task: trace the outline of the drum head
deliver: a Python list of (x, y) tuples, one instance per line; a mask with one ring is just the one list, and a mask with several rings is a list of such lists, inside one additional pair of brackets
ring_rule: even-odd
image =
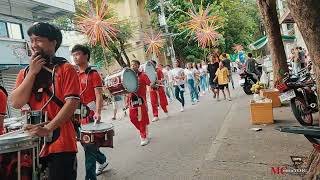
[(151, 82), (152, 85), (157, 79), (156, 70), (154, 66), (151, 62), (147, 62), (145, 66), (145, 72)]
[(126, 90), (131, 93), (134, 92), (136, 92), (138, 89), (138, 78), (135, 72), (132, 70), (128, 68), (126, 68), (123, 73), (123, 78), (122, 76), (123, 81), (123, 85)]
[(94, 127), (94, 123), (91, 123), (84, 125), (81, 126), (81, 131), (84, 132), (104, 132), (110, 129), (113, 129), (113, 124), (109, 123), (99, 122), (101, 123), (97, 123)]

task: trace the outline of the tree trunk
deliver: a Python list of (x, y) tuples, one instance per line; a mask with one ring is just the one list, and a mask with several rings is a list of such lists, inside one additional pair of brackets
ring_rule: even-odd
[(127, 67), (127, 65), (124, 61), (122, 56), (121, 53), (116, 46), (109, 46), (109, 50), (113, 52), (114, 55), (115, 53), (114, 57), (118, 63), (121, 67)]
[[(316, 75), (316, 80), (318, 93), (318, 97), (320, 97), (320, 48), (319, 44), (320, 40), (320, 5), (319, 0), (289, 0), (288, 4), (291, 14), (299, 29), (302, 35), (305, 42), (311, 59), (313, 64), (314, 71)], [(320, 98), (318, 98), (318, 105), (320, 111)], [(320, 121), (320, 115), (319, 117), (319, 123)]]
[(127, 62), (127, 66), (130, 67), (130, 60), (125, 50), (124, 43), (125, 42), (120, 42), (120, 45), (121, 51), (125, 58)]
[(268, 37), (268, 44), (270, 49), (273, 66), (274, 82), (274, 86), (275, 86), (282, 80), (283, 76), (288, 70), (287, 60), (282, 40), (279, 22), (277, 14), (276, 4), (276, 0), (257, 0), (257, 3), (259, 7), (260, 11)]

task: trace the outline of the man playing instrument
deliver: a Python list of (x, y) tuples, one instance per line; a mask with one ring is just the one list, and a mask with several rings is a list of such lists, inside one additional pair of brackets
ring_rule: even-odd
[[(81, 120), (81, 124), (86, 124), (90, 123), (95, 122), (99, 123), (101, 119), (101, 112), (103, 104), (103, 100), (102, 93), (103, 87), (102, 80), (98, 72), (94, 70), (89, 67), (90, 51), (88, 47), (81, 45), (75, 45), (72, 49), (72, 55), (76, 64), (79, 68), (79, 72), (78, 72), (80, 84), (80, 95), (81, 103), (89, 107), (90, 111), (89, 116)], [(84, 148), (85, 154), (86, 180), (97, 180), (96, 176), (100, 175), (103, 171), (108, 165), (106, 157), (99, 149), (95, 144), (81, 144)], [(100, 163), (98, 169), (96, 169), (96, 162)]]
[(168, 103), (167, 99), (163, 85), (164, 77), (164, 75), (161, 68), (157, 67), (156, 61), (152, 61), (153, 65), (156, 67), (156, 71), (157, 79), (155, 83), (150, 87), (150, 98), (152, 107), (153, 115), (154, 117), (152, 121), (157, 121), (159, 120), (158, 113), (158, 105), (159, 103), (164, 112), (167, 118), (168, 116), (168, 111), (167, 109)]
[(27, 103), (32, 111), (39, 111), (47, 115), (49, 123), (42, 127), (36, 124), (28, 124), (24, 128), (30, 135), (42, 137), (52, 137), (51, 141), (45, 141), (40, 154), (41, 161), (48, 167), (48, 180), (76, 180), (77, 176), (77, 162), (76, 155), (77, 151), (76, 136), (72, 121), (73, 114), (79, 103), (80, 96), (79, 82), (75, 68), (63, 58), (54, 56), (62, 41), (62, 35), (59, 29), (52, 25), (47, 23), (35, 23), (27, 31), (31, 41), (31, 48), (32, 52), (29, 67), (20, 71), (17, 77), (16, 83), (16, 87), (11, 96), (12, 106), (17, 109), (21, 109)]
[(146, 95), (147, 87), (145, 87), (150, 85), (150, 81), (147, 75), (143, 72), (139, 71), (140, 63), (138, 60), (134, 60), (130, 63), (132, 68), (136, 73), (138, 77), (138, 81), (139, 85), (138, 89), (136, 93), (131, 93), (127, 95), (126, 106), (129, 107), (129, 113), (130, 119), (133, 124), (140, 133), (141, 142), (140, 145), (143, 146), (147, 145), (149, 142), (148, 136), (147, 127), (149, 124), (149, 119), (147, 110), (147, 106)]
[(4, 132), (4, 117), (6, 116), (7, 110), (7, 97), (8, 95), (5, 89), (0, 84), (0, 134), (1, 136)]

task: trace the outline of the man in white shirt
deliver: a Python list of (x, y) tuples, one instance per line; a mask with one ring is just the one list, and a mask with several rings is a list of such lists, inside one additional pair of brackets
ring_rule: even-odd
[(171, 74), (172, 76), (175, 89), (175, 93), (176, 99), (180, 102), (182, 106), (181, 108), (181, 112), (185, 111), (184, 110), (184, 103), (185, 103), (184, 99), (185, 77), (184, 71), (183, 69), (179, 67), (179, 62), (175, 61), (177, 62), (174, 62), (174, 69), (171, 70)]
[(162, 71), (164, 75), (164, 81), (165, 79), (164, 83), (166, 90), (166, 94), (170, 102), (174, 99), (174, 95), (173, 84), (171, 72), (171, 67), (170, 65), (166, 65), (165, 68), (162, 69)]

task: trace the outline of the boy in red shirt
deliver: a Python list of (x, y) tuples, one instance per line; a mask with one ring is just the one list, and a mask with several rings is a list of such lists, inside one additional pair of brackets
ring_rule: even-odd
[[(103, 104), (102, 90), (103, 86), (101, 78), (99, 74), (96, 70), (92, 70), (89, 66), (90, 54), (90, 50), (86, 46), (80, 45), (75, 45), (72, 49), (72, 54), (74, 58), (75, 63), (79, 68), (79, 72), (78, 72), (80, 84), (80, 98), (82, 103), (88, 107), (89, 107), (90, 111), (89, 117), (81, 120), (81, 124), (87, 124), (95, 121), (100, 123), (101, 117), (101, 111)], [(82, 144), (84, 148), (85, 152), (85, 159), (86, 175), (85, 180), (97, 180), (96, 176), (100, 175), (104, 169), (108, 166), (108, 161), (107, 163), (106, 157), (99, 149), (95, 144)], [(100, 163), (98, 169), (96, 169), (96, 162)]]
[(5, 89), (1, 86), (0, 87), (0, 135), (4, 133), (4, 118), (7, 112), (7, 97), (8, 95)]
[[(163, 85), (164, 75), (161, 68), (157, 67), (156, 70), (157, 76), (157, 80), (156, 85), (150, 87), (150, 98), (152, 107), (153, 115), (154, 117), (152, 121), (157, 121), (159, 120), (158, 115), (158, 106), (160, 100), (160, 105), (163, 110), (165, 113), (166, 117), (168, 117), (168, 112), (167, 108), (168, 104), (167, 98), (165, 93)], [(156, 66), (157, 66), (156, 60), (151, 62)]]
[(143, 146), (148, 145), (149, 141), (147, 134), (147, 127), (149, 123), (149, 119), (147, 109), (146, 93), (147, 89), (146, 85), (150, 86), (150, 81), (147, 75), (139, 70), (140, 64), (141, 63), (137, 60), (133, 60), (131, 64), (131, 68), (137, 73), (139, 85), (138, 90), (136, 93), (131, 93), (127, 95), (127, 97), (126, 106), (129, 107), (129, 113), (130, 119), (133, 124), (140, 133), (141, 140), (141, 144), (139, 145)]
[(31, 42), (32, 55), (28, 69), (24, 69), (19, 72), (16, 82), (16, 87), (11, 96), (12, 106), (17, 109), (21, 109), (24, 105), (29, 104), (31, 111), (42, 111), (47, 113), (49, 123), (43, 127), (30, 124), (23, 128), (30, 134), (42, 137), (48, 137), (51, 133), (53, 141), (45, 142), (40, 153), (41, 159), (46, 162), (48, 169), (48, 180), (76, 180), (77, 176), (77, 162), (76, 155), (77, 151), (76, 134), (71, 119), (79, 102), (79, 82), (75, 68), (63, 58), (56, 57), (55, 53), (60, 46), (62, 41), (62, 35), (59, 29), (54, 26), (47, 23), (36, 23), (28, 29), (28, 34), (30, 38)]

